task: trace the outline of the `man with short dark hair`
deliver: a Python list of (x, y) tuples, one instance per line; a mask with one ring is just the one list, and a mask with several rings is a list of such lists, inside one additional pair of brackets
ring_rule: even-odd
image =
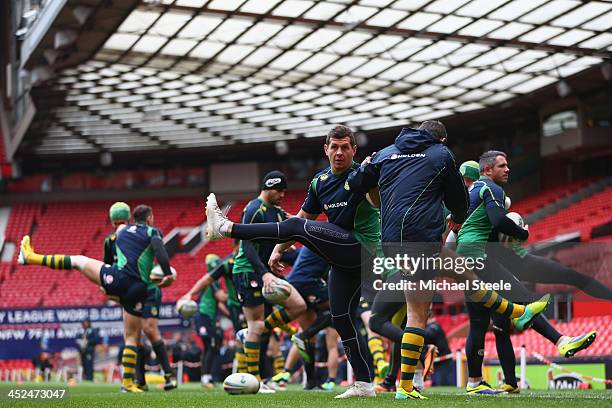
[[(111, 265), (80, 255), (73, 256), (63, 255), (38, 255), (31, 246), (30, 237), (26, 235), (22, 238), (18, 262), (23, 265), (40, 265), (55, 269), (77, 269), (89, 280), (102, 288), (107, 295), (118, 297), (124, 310), (124, 333), (125, 345), (122, 355), (123, 375), (121, 391), (133, 393), (142, 392), (133, 381), (137, 354), (137, 346), (141, 336), (143, 311), (151, 287), (155, 285), (149, 277), (155, 257), (165, 275), (157, 285), (161, 287), (169, 286), (174, 281), (170, 267), (168, 255), (163, 245), (159, 231), (152, 226), (153, 215), (149, 206), (139, 206), (134, 211), (135, 224), (125, 226), (119, 229), (116, 240), (117, 262)], [(163, 341), (156, 351), (161, 359), (165, 352)], [(171, 370), (167, 370), (166, 375), (171, 374)]]
[[(160, 288), (152, 282), (150, 278), (151, 270), (142, 269), (141, 273), (148, 281), (147, 296), (144, 303), (142, 312), (143, 326), (143, 331), (151, 343), (152, 347), (163, 370), (165, 379), (164, 390), (168, 391), (177, 388), (177, 382), (173, 371), (170, 365), (167, 350), (159, 328), (159, 312), (162, 302), (162, 292)], [(136, 225), (145, 225), (150, 228), (147, 233), (151, 235), (151, 245), (156, 247), (156, 251), (159, 255), (168, 257), (163, 241), (162, 233), (157, 228), (153, 227), (154, 221), (153, 209), (147, 205), (141, 204), (136, 207), (133, 212), (134, 221)], [(145, 382), (139, 385), (144, 389), (148, 389)]]
[[(465, 220), (467, 208), (467, 194), (452, 153), (445, 145), (447, 135), (443, 124), (437, 121), (424, 121), (418, 129), (403, 128), (393, 144), (376, 153), (351, 175), (348, 182), (350, 189), (354, 191), (367, 191), (378, 186), (380, 191), (380, 202), (382, 218), (382, 234), (383, 250), (388, 258), (402, 257), (417, 258), (440, 258), (442, 234), (444, 230), (443, 204), (450, 210), (452, 222), (459, 224)], [(417, 290), (405, 292), (407, 311), (407, 322), (401, 341), (401, 353), (402, 359), (400, 383), (395, 395), (395, 399), (426, 399), (412, 386), (417, 363), (423, 349), (426, 325), (433, 294), (431, 290)], [(516, 326), (524, 326), (529, 324), (534, 315), (544, 310), (546, 303), (523, 306), (514, 304), (504, 299), (495, 291), (482, 289), (474, 290), (470, 285), (465, 294), (476, 302), (485, 302), (489, 299), (499, 299), (499, 303), (493, 301), (483, 305), (515, 319)], [(438, 270), (423, 265), (408, 271), (403, 271), (402, 275), (417, 282), (434, 278)], [(466, 273), (454, 275), (455, 280), (468, 281)], [(389, 276), (398, 278), (399, 272)], [(381, 290), (376, 297), (385, 295)], [(383, 303), (389, 299), (380, 299)]]
[[(357, 148), (352, 130), (345, 125), (336, 125), (328, 133), (323, 148), (331, 166), (317, 173), (311, 181), (305, 201), (297, 215), (282, 222), (245, 225), (231, 222), (223, 215), (218, 207), (214, 194), (210, 194), (207, 201), (207, 236), (211, 241), (231, 237), (243, 239), (271, 239), (283, 243), (276, 246), (268, 263), (276, 273), (282, 272), (281, 255), (296, 240), (307, 246), (332, 266), (329, 276), (328, 287), (332, 321), (340, 336), (347, 356), (355, 373), (356, 381), (354, 385), (336, 398), (375, 397), (371, 382), (372, 380), (365, 352), (366, 347), (353, 322), (361, 291), (361, 264), (369, 260), (362, 260), (362, 248), (368, 253), (374, 253), (380, 239), (380, 226), (379, 211), (366, 198), (366, 194), (351, 192), (346, 181), (349, 173), (359, 165), (353, 161)], [(320, 213), (326, 213), (329, 222), (314, 221)]]
[(350, 127), (343, 125), (335, 125), (327, 134), (325, 143), (329, 146), (333, 139), (343, 139), (347, 138), (351, 146), (357, 146), (357, 144), (354, 133)]
[[(496, 280), (496, 271), (501, 271), (502, 267), (486, 255), (487, 242), (497, 241), (497, 230), (522, 241), (526, 240), (529, 234), (527, 230), (516, 225), (510, 218), (506, 217), (505, 202), (505, 194), (500, 185), (507, 183), (510, 170), (508, 166), (507, 155), (502, 151), (491, 150), (482, 154), (479, 160), (480, 179), (474, 182), (470, 190), (469, 216), (459, 231), (457, 239), (457, 252), (462, 256), (473, 259), (478, 258), (484, 259), (484, 268), (477, 273), (483, 280), (491, 282)], [(490, 310), (477, 303), (466, 302), (470, 319), (470, 328), (466, 345), (466, 352), (468, 360), (468, 382), (466, 390), (470, 394), (484, 394), (493, 395), (503, 391), (495, 390), (482, 379), (482, 364), (484, 357), (484, 338), (491, 318), (498, 329), (509, 333), (510, 323), (506, 316), (499, 314), (491, 314)], [(514, 282), (512, 290), (512, 300), (527, 302), (532, 301), (535, 296), (529, 292), (525, 291), (520, 292), (520, 282)], [(543, 318), (539, 315), (533, 320)]]
[[(233, 280), (247, 323), (247, 331), (244, 347), (247, 365), (247, 371), (261, 380), (259, 363), (263, 335), (272, 328), (270, 324), (273, 318), (265, 319), (265, 313), (263, 291), (264, 285), (268, 285), (276, 279), (266, 264), (274, 247), (274, 242), (266, 239), (258, 239), (257, 241), (241, 240), (238, 252), (235, 258), (233, 270)], [(280, 205), (287, 189), (287, 181), (285, 175), (279, 171), (273, 171), (266, 174), (262, 181), (260, 194), (245, 206), (241, 219), (242, 223), (249, 225), (255, 225), (268, 222), (280, 222), (286, 219), (287, 215)], [(293, 314), (305, 308), (305, 304), (297, 292), (291, 291), (290, 297), (283, 302), (285, 308), (278, 306), (273, 313), (275, 318), (274, 322), (280, 326), (290, 322)], [(272, 389), (262, 382), (259, 393), (275, 393)]]
[[(488, 242), (498, 242), (499, 231), (512, 237), (517, 245), (527, 239), (528, 231), (519, 227), (506, 216), (507, 211), (506, 204), (508, 200), (501, 186), (508, 182), (509, 170), (507, 156), (504, 152), (492, 150), (486, 152), (480, 157), (479, 166), (481, 177), (473, 183), (470, 192), (470, 217), (460, 229), (458, 240), (458, 252), (468, 256), (486, 256), (485, 268), (478, 274), (485, 280), (492, 282), (502, 280), (512, 283), (512, 289), (506, 293), (514, 301), (529, 301), (535, 297), (518, 279), (529, 270), (529, 263), (522, 260), (517, 254), (508, 265), (506, 256), (512, 251), (498, 244), (487, 245)], [(475, 387), (481, 376), (482, 353), (480, 351), (484, 345), (484, 336), (489, 325), (489, 312), (478, 305), (468, 303), (471, 326), (466, 347), (471, 386), (468, 383), (468, 390)], [(505, 383), (502, 390), (512, 393), (519, 392), (514, 371), (515, 361), (514, 351), (511, 343), (509, 322), (498, 315), (491, 314), (494, 325), (498, 355), (505, 375)], [(563, 336), (542, 316), (537, 316), (533, 322), (533, 328), (558, 347), (561, 355), (568, 357), (590, 346), (596, 337), (596, 332), (592, 331), (580, 336)], [(538, 273), (545, 275), (549, 260), (538, 261), (538, 257), (533, 257), (535, 265), (539, 265)], [(562, 279), (564, 270), (560, 269), (555, 279)], [(523, 257), (527, 256), (526, 251), (518, 251)], [(571, 275), (577, 277), (578, 273)]]

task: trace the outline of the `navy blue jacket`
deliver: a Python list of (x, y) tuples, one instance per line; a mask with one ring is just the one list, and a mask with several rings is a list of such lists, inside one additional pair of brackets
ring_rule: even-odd
[(382, 242), (440, 242), (445, 226), (443, 211), (444, 204), (450, 211), (455, 222), (462, 223), (465, 219), (468, 207), (468, 195), (461, 176), (457, 168), (453, 155), (447, 147), (425, 130), (408, 128), (403, 128), (393, 144), (376, 153), (369, 164), (361, 166), (350, 175), (348, 181), (351, 191), (365, 192), (378, 185), (380, 190), (381, 202)]

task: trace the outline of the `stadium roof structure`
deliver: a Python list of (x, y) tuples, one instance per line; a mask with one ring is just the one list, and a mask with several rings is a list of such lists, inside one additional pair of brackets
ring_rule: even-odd
[(600, 1), (548, 0), (337, 0), (315, 1), (293, 0), (152, 0), (140, 2), (91, 59), (63, 71), (35, 97), (38, 112), (22, 146), (35, 155), (155, 150), (170, 148), (205, 148), (229, 144), (267, 142), (323, 136), (333, 123), (343, 123), (365, 132), (432, 118), (439, 118), (491, 107), (542, 88), (601, 63), (612, 57), (612, 3)]

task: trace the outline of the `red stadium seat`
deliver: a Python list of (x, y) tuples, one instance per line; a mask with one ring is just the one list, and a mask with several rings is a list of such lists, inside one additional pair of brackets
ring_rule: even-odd
[[(612, 187), (609, 187), (601, 192), (580, 201), (550, 216), (530, 225), (530, 242), (539, 242), (552, 238), (557, 235), (574, 232), (579, 232), (583, 241), (588, 241), (593, 227), (612, 221), (612, 204), (609, 203), (612, 198)], [(520, 207), (520, 202), (513, 210)]]

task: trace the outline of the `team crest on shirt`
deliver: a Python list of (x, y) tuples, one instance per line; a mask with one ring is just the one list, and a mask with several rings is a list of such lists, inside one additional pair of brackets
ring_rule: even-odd
[(344, 189), (348, 191), (350, 190), (350, 188), (347, 180), (344, 185)]
[(320, 176), (320, 180), (323, 181), (327, 179), (328, 177), (328, 175), (326, 174), (324, 174)]
[(107, 274), (104, 275), (104, 280), (107, 285), (109, 285), (113, 283), (114, 279), (113, 275)]

